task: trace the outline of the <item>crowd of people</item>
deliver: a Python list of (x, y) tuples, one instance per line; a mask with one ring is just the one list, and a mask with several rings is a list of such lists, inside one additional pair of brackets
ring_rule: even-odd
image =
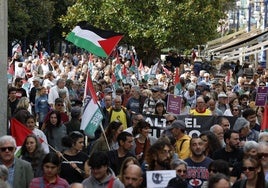
[[(28, 188), (42, 187), (73, 188), (101, 188), (105, 187), (112, 188), (139, 188), (148, 187), (146, 171), (176, 170), (176, 176), (168, 181), (167, 188), (179, 188), (247, 188), (256, 187), (263, 188), (268, 187), (268, 133), (261, 130), (264, 113), (264, 107), (255, 105), (258, 87), (266, 87), (268, 76), (268, 71), (264, 70), (255, 74), (251, 77), (240, 72), (242, 68), (239, 61), (234, 69), (227, 70), (226, 77), (218, 77), (205, 70), (198, 70), (194, 63), (181, 57), (172, 51), (168, 56), (163, 64), (160, 59), (156, 59), (151, 67), (143, 66), (142, 62), (138, 62), (134, 51), (127, 51), (112, 59), (103, 60), (90, 54), (48, 54), (43, 48), (39, 54), (25, 54), (21, 57), (17, 52), (9, 60), (8, 73), (11, 77), (8, 90), (8, 119), (14, 118), (34, 133), (26, 137), (19, 153), (15, 153), (17, 146), (16, 140), (12, 136), (11, 126), (17, 126), (11, 123), (8, 129), (8, 135), (0, 137), (0, 181), (1, 187)], [(85, 84), (88, 73), (91, 77), (93, 86), (98, 98), (98, 103), (104, 117), (94, 137), (85, 134), (80, 128), (82, 118), (89, 114), (83, 114), (83, 104), (85, 96)], [(189, 135), (183, 116), (219, 116), (219, 121), (199, 134)], [(174, 94), (176, 86), (175, 79), (177, 69), (179, 73), (180, 95), (181, 101), (179, 114), (168, 113), (168, 96)], [(154, 125), (146, 121), (146, 116), (153, 116), (165, 120), (159, 138), (151, 134)], [(159, 173), (154, 182), (161, 183), (161, 179)], [(235, 123), (230, 122), (227, 117), (235, 117)]]

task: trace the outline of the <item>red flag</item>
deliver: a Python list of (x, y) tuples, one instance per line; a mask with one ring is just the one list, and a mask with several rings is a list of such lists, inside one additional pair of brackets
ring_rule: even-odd
[(264, 108), (263, 121), (262, 119), (261, 130), (264, 131), (268, 131), (268, 104), (266, 104)]
[(90, 73), (88, 70), (87, 78), (85, 86), (85, 90), (84, 97), (85, 98), (88, 96), (90, 96), (93, 100), (96, 105), (97, 101), (97, 96), (95, 91), (93, 85), (90, 74)]
[(180, 81), (179, 69), (180, 68), (176, 67), (175, 75), (174, 84), (175, 85), (179, 83)]
[(25, 139), (28, 135), (33, 134), (31, 130), (29, 129), (24, 125), (16, 119), (14, 118), (13, 117), (10, 121), (11, 125), (11, 135), (15, 138), (17, 146), (22, 146)]

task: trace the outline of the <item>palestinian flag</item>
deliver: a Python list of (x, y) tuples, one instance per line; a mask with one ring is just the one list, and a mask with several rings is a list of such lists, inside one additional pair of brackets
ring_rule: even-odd
[(119, 42), (123, 36), (122, 34), (116, 33), (112, 31), (102, 30), (94, 27), (88, 24), (84, 21), (83, 22), (79, 22), (77, 26), (67, 35), (66, 40), (70, 41), (71, 42), (75, 45), (88, 51), (100, 57), (108, 57)]

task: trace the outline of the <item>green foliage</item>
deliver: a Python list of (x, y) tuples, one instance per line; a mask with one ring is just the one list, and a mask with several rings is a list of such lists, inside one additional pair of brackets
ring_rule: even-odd
[(68, 8), (67, 14), (59, 18), (62, 25), (70, 30), (80, 21), (85, 20), (91, 24), (103, 29), (110, 29), (119, 32), (124, 33), (124, 37), (122, 42), (136, 46), (139, 49), (147, 53), (150, 51), (156, 51), (160, 52), (159, 49), (170, 47), (175, 47), (179, 49), (186, 48), (191, 48), (199, 44), (203, 44), (216, 36), (216, 29), (218, 24), (218, 20), (225, 17), (224, 11), (231, 6), (234, 0), (148, 0), (93, 0), (89, 1), (85, 0), (77, 0), (73, 6)]

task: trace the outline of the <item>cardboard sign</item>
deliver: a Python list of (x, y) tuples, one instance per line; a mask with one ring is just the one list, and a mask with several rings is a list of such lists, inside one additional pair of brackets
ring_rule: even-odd
[(169, 180), (175, 177), (176, 177), (176, 171), (174, 170), (161, 170), (157, 171), (146, 171), (147, 188), (165, 188), (168, 184)]

